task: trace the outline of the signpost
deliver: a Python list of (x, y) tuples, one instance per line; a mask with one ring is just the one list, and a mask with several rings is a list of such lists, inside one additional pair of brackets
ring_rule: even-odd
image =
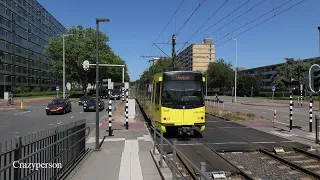
[(56, 86), (57, 96), (58, 99), (59, 86)]
[(273, 93), (272, 94), (272, 101), (274, 98), (274, 93), (276, 89), (276, 86), (273, 86), (272, 89)]

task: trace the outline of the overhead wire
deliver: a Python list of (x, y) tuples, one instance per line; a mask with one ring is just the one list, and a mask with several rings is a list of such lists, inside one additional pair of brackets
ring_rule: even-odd
[[(236, 12), (249, 2), (251, 0), (247, 0), (246, 2), (242, 4), (237, 8), (235, 9), (230, 13), (224, 17), (214, 24), (209, 27), (208, 28), (197, 35), (194, 36), (187, 40), (186, 44), (179, 49), (178, 52), (180, 52), (188, 43), (190, 41), (197, 37), (206, 32), (210, 29), (218, 24), (222, 21), (227, 18), (231, 15)], [(257, 6), (253, 6), (251, 10), (255, 8)], [(244, 13), (245, 15), (248, 11)], [(264, 1), (266, 0), (262, 0)]]
[[(250, 28), (240, 33), (235, 36), (233, 36), (234, 38), (239, 36), (247, 32), (260, 25), (279, 15), (292, 8), (300, 4), (306, 0), (302, 0), (297, 3), (278, 13), (261, 22)], [(231, 40), (229, 39), (225, 41), (224, 42), (217, 45), (216, 47), (220, 46), (224, 44), (229, 41)]]
[(260, 5), (264, 2), (268, 0), (263, 0), (261, 1), (257, 4), (252, 7), (248, 10), (243, 13), (232, 20), (223, 26), (213, 32), (206, 36), (207, 37), (208, 37), (222, 29), (231, 23), (235, 21), (244, 15), (249, 12), (253, 9)]
[(160, 33), (152, 45), (150, 50), (149, 53), (150, 54), (154, 45), (154, 43), (158, 40), (161, 35), (165, 30), (168, 26), (172, 20), (173, 18), (177, 13), (181, 7), (185, 0), (182, 0), (182, 1), (174, 13), (171, 17), (166, 25)]
[[(177, 38), (178, 34), (179, 35), (183, 28), (192, 17), (198, 10), (203, 4), (206, 0), (202, 0), (195, 9), (189, 17), (182, 25), (175, 34)], [(161, 51), (167, 46), (171, 39), (169, 39), (167, 43), (164, 43), (166, 44), (162, 47)], [(160, 54), (160, 53), (161, 52), (157, 53)]]

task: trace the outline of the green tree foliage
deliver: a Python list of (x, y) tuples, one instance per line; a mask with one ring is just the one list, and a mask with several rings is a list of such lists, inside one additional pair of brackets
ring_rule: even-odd
[(257, 77), (249, 75), (242, 75), (237, 78), (237, 95), (242, 96), (246, 95), (246, 96), (250, 97), (251, 95), (251, 89), (253, 89), (253, 96), (258, 95), (259, 93), (259, 79)]
[(276, 85), (278, 89), (282, 89), (283, 90), (287, 89), (289, 85), (283, 82), (283, 80), (287, 82), (291, 82), (291, 78), (292, 79), (296, 80), (298, 85), (301, 84), (306, 84), (308, 76), (308, 70), (312, 64), (304, 62), (303, 61), (299, 59), (295, 61), (294, 58), (285, 58), (286, 62), (282, 65), (277, 67), (276, 69), (277, 75), (275, 82)]
[(231, 63), (230, 62), (228, 63), (223, 60), (224, 59), (219, 59), (214, 62), (209, 64), (207, 72), (208, 82), (208, 88), (218, 88), (221, 90), (219, 91), (224, 91), (224, 89), (230, 89), (233, 85), (233, 77), (234, 77)]
[[(159, 60), (155, 61), (157, 62), (151, 66), (143, 72), (141, 77), (140, 80), (143, 81), (147, 80), (148, 79), (155, 74), (162, 72), (170, 71), (171, 66), (172, 62), (171, 58), (165, 57), (160, 57)], [(175, 61), (175, 65), (177, 68), (181, 68), (181, 64), (177, 61)]]
[[(81, 25), (71, 27), (68, 31), (68, 34), (72, 34), (72, 35), (65, 37), (65, 54), (66, 74), (71, 82), (75, 82), (82, 85), (85, 90), (88, 83), (95, 84), (96, 72), (94, 67), (90, 67), (88, 71), (84, 70), (82, 65), (84, 60), (88, 60), (92, 64), (96, 64), (96, 32), (93, 28), (88, 28), (84, 29)], [(45, 48), (45, 54), (49, 57), (54, 60), (51, 70), (60, 76), (62, 76), (63, 68), (63, 39), (62, 34), (56, 37), (51, 39), (50, 40)], [(110, 40), (106, 34), (99, 32), (99, 59), (100, 63), (111, 64), (118, 64), (125, 65), (125, 81), (130, 81), (128, 73), (128, 69), (125, 61), (115, 54), (110, 47), (106, 43)], [(122, 82), (122, 67), (100, 67), (100, 79), (104, 79), (111, 78), (113, 82)]]

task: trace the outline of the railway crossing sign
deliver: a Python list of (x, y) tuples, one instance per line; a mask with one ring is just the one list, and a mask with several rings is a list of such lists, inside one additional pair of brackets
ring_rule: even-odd
[(272, 89), (272, 91), (275, 91), (276, 90), (276, 86), (273, 86)]

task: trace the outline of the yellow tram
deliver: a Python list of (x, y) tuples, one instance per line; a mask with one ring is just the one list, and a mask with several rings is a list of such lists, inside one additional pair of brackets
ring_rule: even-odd
[(152, 113), (151, 122), (156, 129), (165, 133), (172, 132), (179, 135), (194, 135), (194, 131), (195, 127), (199, 128), (198, 131), (202, 132), (205, 128), (205, 115), (204, 92), (204, 85), (205, 79), (201, 72), (189, 71), (172, 71), (155, 74), (149, 82), (148, 93), (151, 97), (150, 97)]

